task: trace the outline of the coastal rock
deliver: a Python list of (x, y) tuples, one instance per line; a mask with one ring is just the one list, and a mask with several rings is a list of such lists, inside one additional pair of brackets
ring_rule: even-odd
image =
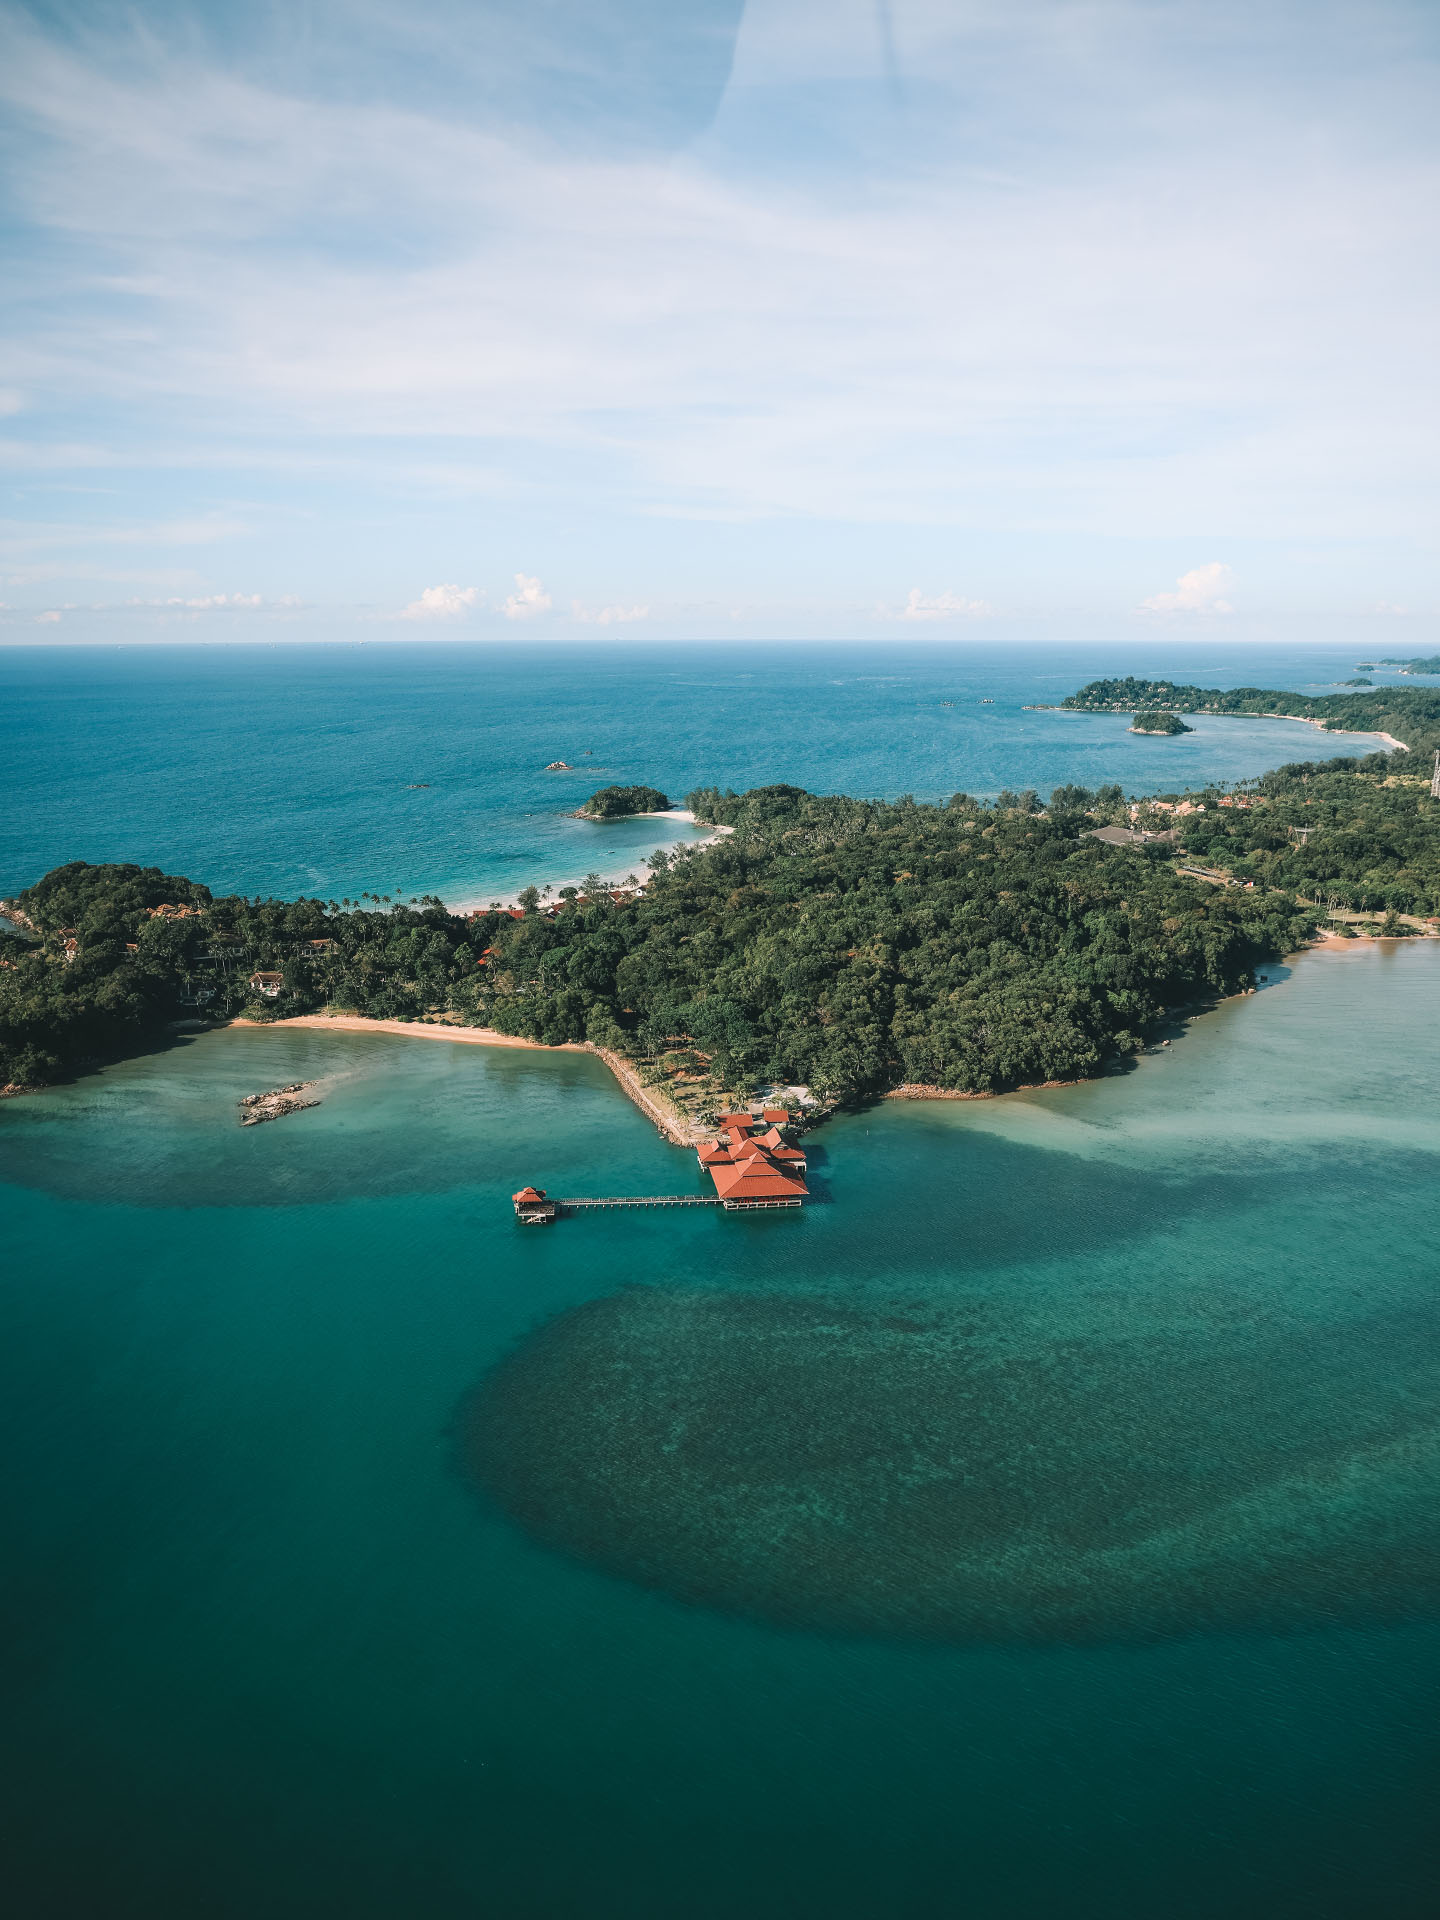
[(1361, 1377), (1353, 1328), (1149, 1327), (1103, 1336), (1046, 1337), (981, 1301), (960, 1306), (636, 1289), (571, 1310), (532, 1335), (471, 1397), (457, 1430), (462, 1468), (525, 1530), (554, 1549), (682, 1599), (793, 1628), (950, 1642), (1144, 1642), (1207, 1631), (1280, 1630), (1417, 1617), (1440, 1606), (1440, 1545), (1432, 1521), (1440, 1480), (1440, 1394), (1417, 1340), (1413, 1365)]
[(315, 1083), (294, 1083), (284, 1087), (243, 1097), (237, 1103), (241, 1109), (240, 1122), (241, 1126), (252, 1126), (322, 1104), (319, 1100), (300, 1097), (308, 1092)]

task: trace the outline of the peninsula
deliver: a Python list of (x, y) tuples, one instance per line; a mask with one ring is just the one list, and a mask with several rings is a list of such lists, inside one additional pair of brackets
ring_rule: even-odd
[(322, 1013), (483, 1031), (543, 1045), (587, 1044), (696, 1126), (762, 1086), (806, 1086), (827, 1102), (910, 1088), (974, 1094), (1087, 1077), (1142, 1047), (1169, 1013), (1250, 987), (1256, 966), (1317, 937), (1317, 928), (1423, 934), (1440, 915), (1440, 779), (1432, 785), (1429, 749), (1440, 746), (1440, 693), (1409, 689), (1320, 700), (1254, 689), (1225, 694), (1154, 683), (1095, 682), (1066, 704), (1102, 712), (1127, 699), (1140, 712), (1317, 708), (1316, 724), (1386, 716), (1404, 729), (1411, 751), (1288, 765), (1245, 785), (1129, 800), (1118, 786), (952, 797), (942, 805), (821, 796), (787, 785), (689, 795), (696, 819), (726, 831), (710, 843), (652, 855), (643, 890), (567, 889), (550, 905), (453, 915), (438, 898), (350, 901), (216, 899), (205, 886), (149, 868), (71, 863), (0, 908), (25, 931), (0, 936), (0, 1082), (32, 1087), (160, 1042), (178, 1015), (267, 1020)]

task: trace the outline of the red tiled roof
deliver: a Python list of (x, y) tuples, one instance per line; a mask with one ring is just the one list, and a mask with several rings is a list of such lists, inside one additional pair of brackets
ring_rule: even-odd
[(767, 1150), (761, 1143), (753, 1138), (747, 1138), (737, 1142), (732, 1150), (732, 1156), (735, 1161), (759, 1159), (763, 1161), (768, 1158)]
[(734, 1200), (807, 1197), (808, 1191), (803, 1181), (767, 1163), (753, 1161), (742, 1165), (717, 1165), (711, 1171), (718, 1194), (724, 1199)]
[(545, 1201), (546, 1191), (532, 1186), (528, 1186), (511, 1196), (515, 1204), (537, 1203)]
[(789, 1123), (790, 1117), (788, 1110), (776, 1108), (765, 1108), (762, 1116), (765, 1122), (775, 1125), (783, 1125)]

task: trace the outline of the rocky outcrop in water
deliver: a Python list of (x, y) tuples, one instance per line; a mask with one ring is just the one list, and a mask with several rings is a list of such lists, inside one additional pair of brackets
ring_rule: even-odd
[(321, 1104), (320, 1100), (301, 1097), (316, 1083), (295, 1083), (288, 1086), (243, 1097), (237, 1102), (241, 1109), (240, 1122), (241, 1126), (252, 1126)]

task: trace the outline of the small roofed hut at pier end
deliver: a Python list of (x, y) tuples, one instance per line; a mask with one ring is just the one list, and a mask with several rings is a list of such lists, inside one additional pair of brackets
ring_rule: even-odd
[(546, 1190), (527, 1185), (512, 1196), (517, 1220), (526, 1225), (553, 1223), (557, 1212), (556, 1203), (548, 1198)]

